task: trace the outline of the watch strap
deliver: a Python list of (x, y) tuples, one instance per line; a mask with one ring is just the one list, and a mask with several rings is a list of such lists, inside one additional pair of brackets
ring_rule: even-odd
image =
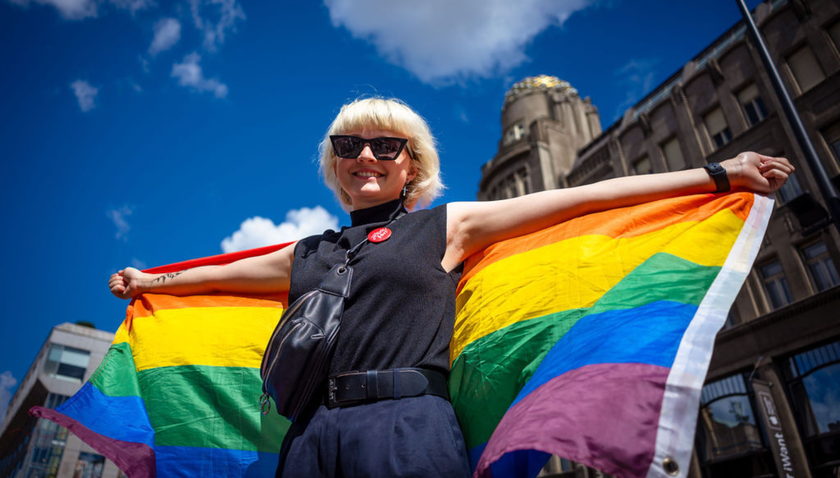
[(716, 193), (726, 192), (730, 191), (730, 185), (726, 171), (719, 163), (715, 162), (704, 165), (704, 168), (716, 183)]

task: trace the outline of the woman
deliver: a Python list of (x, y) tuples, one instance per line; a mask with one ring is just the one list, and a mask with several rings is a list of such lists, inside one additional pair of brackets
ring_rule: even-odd
[[(504, 201), (451, 203), (431, 209), (400, 214), (432, 201), (442, 189), (434, 140), (425, 121), (404, 104), (396, 100), (364, 99), (343, 106), (321, 145), (321, 173), (351, 214), (352, 226), (304, 239), (269, 255), (244, 259), (225, 266), (200, 267), (174, 274), (152, 275), (128, 268), (111, 276), (110, 289), (117, 297), (130, 298), (144, 292), (184, 295), (214, 292), (275, 292), (288, 290), (290, 302), (318, 286), (322, 277), (368, 234), (387, 225), (391, 235), (386, 241), (366, 243), (352, 262), (354, 272), (350, 296), (346, 301), (340, 337), (329, 370), (335, 396), (325, 396), (314, 410), (294, 423), (284, 442), (277, 476), (469, 476), (467, 453), (454, 413), (439, 384), (448, 373), (450, 340), (454, 323), (455, 293), (462, 262), (472, 254), (500, 240), (525, 234), (585, 214), (679, 195), (715, 192), (726, 176), (732, 187), (767, 193), (777, 190), (794, 170), (787, 160), (746, 153), (724, 162), (719, 170), (696, 169), (662, 174), (620, 178), (576, 188), (546, 191)], [(380, 384), (366, 401), (343, 397), (340, 390), (375, 381)], [(394, 385), (397, 375), (407, 384), (421, 374), (429, 385), (420, 390)]]

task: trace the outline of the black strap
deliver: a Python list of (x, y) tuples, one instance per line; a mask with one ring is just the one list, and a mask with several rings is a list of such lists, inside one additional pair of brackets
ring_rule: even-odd
[(363, 372), (346, 372), (329, 377), (326, 403), (328, 408), (349, 406), (386, 399), (396, 399), (426, 395), (434, 395), (449, 399), (445, 376), (439, 372), (417, 368), (399, 368), (386, 370), (374, 370)]
[[(344, 265), (347, 266), (355, 257), (359, 251), (363, 246), (369, 242), (367, 235), (364, 240), (363, 240), (355, 246), (347, 251), (345, 257), (345, 261)], [(399, 212), (385, 225), (381, 227), (386, 228), (396, 221), (408, 213), (401, 208)]]
[[(348, 298), (349, 296), (353, 270), (350, 263), (362, 247), (370, 241), (367, 237), (346, 252), (344, 263), (335, 265), (319, 284), (318, 289)], [(388, 226), (406, 214), (402, 208), (395, 217), (388, 222), (384, 227)]]
[(726, 192), (730, 191), (730, 185), (726, 171), (719, 163), (714, 162), (705, 165), (704, 168), (714, 181), (716, 185), (716, 193)]

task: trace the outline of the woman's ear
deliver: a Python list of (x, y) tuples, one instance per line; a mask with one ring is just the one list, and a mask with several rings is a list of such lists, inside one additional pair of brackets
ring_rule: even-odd
[(407, 175), (407, 182), (410, 182), (414, 180), (417, 175), (418, 171), (417, 168), (411, 168)]

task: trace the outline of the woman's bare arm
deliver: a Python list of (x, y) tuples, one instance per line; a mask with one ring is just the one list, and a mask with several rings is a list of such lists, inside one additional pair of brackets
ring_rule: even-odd
[(182, 296), (219, 292), (242, 293), (274, 293), (288, 291), (295, 243), (266, 255), (247, 258), (225, 265), (217, 266), (204, 266), (177, 272), (160, 274), (152, 274), (144, 273), (134, 268), (126, 268), (111, 276), (109, 282), (110, 291), (118, 298), (129, 299), (146, 292), (159, 293)]
[[(594, 212), (639, 204), (664, 198), (692, 194), (712, 192), (716, 190), (715, 182), (703, 168), (666, 173), (623, 177), (579, 187), (545, 191), (500, 201), (450, 203), (447, 210), (447, 252), (441, 264), (449, 271), (469, 256), (495, 242), (529, 233), (573, 218)], [(773, 192), (782, 186), (794, 169), (786, 158), (774, 158), (751, 153), (743, 153), (737, 157), (720, 163), (727, 171), (732, 188), (765, 193)]]

